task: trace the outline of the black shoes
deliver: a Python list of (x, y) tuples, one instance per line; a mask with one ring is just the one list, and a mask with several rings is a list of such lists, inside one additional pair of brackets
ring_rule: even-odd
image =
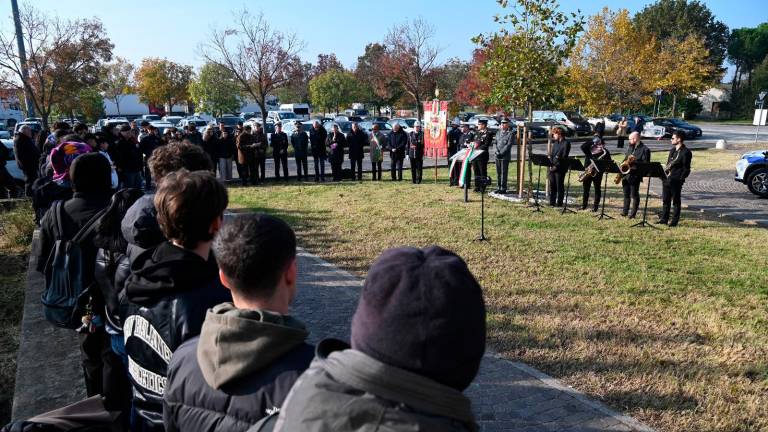
[(660, 219), (656, 221), (655, 224), (660, 224), (667, 225), (668, 223), (669, 222), (665, 219)]

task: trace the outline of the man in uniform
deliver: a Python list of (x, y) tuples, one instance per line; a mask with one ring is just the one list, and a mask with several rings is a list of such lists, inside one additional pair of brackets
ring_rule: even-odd
[(511, 156), (511, 150), (515, 143), (515, 135), (510, 128), (508, 119), (504, 118), (501, 122), (501, 128), (496, 134), (494, 138), (496, 158), (497, 182), (497, 188), (496, 193), (506, 194), (508, 181), (508, 173)]
[[(466, 148), (470, 147), (474, 145), (475, 135), (470, 129), (468, 124), (463, 124), (461, 128), (461, 135), (458, 142), (457, 152), (462, 151)], [(450, 185), (453, 186), (458, 186), (461, 173), (462, 162), (457, 161), (451, 174)], [(472, 183), (469, 178), (467, 179), (468, 185)]]
[[(650, 149), (643, 144), (640, 139), (640, 133), (635, 131), (629, 135), (629, 145), (625, 154), (625, 161), (631, 156), (635, 156), (635, 162), (630, 165), (630, 172), (622, 178), (622, 183), (624, 198), (624, 202), (622, 216), (628, 216), (630, 219), (635, 218), (639, 205), (640, 199), (639, 189), (642, 182), (642, 177), (636, 174), (637, 162), (650, 162)], [(633, 204), (630, 212), (630, 202)]]
[(409, 135), (409, 148), (408, 153), (411, 167), (412, 179), (412, 183), (417, 184), (421, 184), (422, 177), (424, 150), (424, 135), (419, 121), (414, 122), (414, 130)]
[(459, 127), (458, 121), (454, 120), (451, 123), (451, 128), (448, 132), (448, 156), (449, 158), (459, 151), (460, 147), (460, 140), (462, 135), (462, 131)]
[(294, 131), (291, 137), (291, 143), (294, 149), (294, 154), (297, 171), (297, 177), (298, 181), (306, 181), (308, 178), (308, 164), (307, 160), (309, 143), (309, 138), (306, 132), (304, 132), (302, 123), (296, 120)]
[[(477, 177), (487, 177), (487, 167), (489, 160), (490, 145), (493, 137), (489, 132), (487, 128), (487, 120), (483, 119), (478, 121), (477, 130), (475, 136), (476, 150), (484, 150), (484, 153), (480, 154), (472, 161), (474, 176)], [(474, 190), (477, 192), (481, 192), (481, 188), (476, 182)]]
[(282, 163), (283, 175), (287, 181), (289, 175), (288, 170), (288, 138), (286, 133), (282, 131), (282, 124), (279, 122), (275, 124), (275, 131), (272, 135), (271, 140), (271, 145), (273, 149), (273, 155), (275, 171), (275, 176), (276, 180), (279, 180), (281, 176), (280, 171), (280, 166)]

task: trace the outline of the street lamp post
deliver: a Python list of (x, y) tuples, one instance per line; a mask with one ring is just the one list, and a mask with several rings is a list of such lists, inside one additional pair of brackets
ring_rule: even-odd
[(759, 104), (759, 111), (756, 120), (756, 130), (755, 143), (757, 143), (759, 134), (760, 126), (763, 116), (763, 109), (766, 95), (768, 94), (766, 91), (761, 91), (758, 96), (756, 105)]
[(654, 117), (657, 117), (660, 112), (660, 98), (663, 93), (663, 91), (661, 88), (657, 88), (654, 93), (656, 97), (656, 99), (654, 109)]

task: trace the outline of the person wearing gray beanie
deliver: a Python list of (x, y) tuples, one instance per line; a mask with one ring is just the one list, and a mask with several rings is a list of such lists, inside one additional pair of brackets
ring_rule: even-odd
[(482, 289), (461, 258), (452, 252), (436, 246), (423, 249), (404, 247), (387, 250), (372, 264), (361, 292), (357, 309), (352, 320), (351, 345), (335, 339), (324, 340), (317, 346), (316, 357), (309, 369), (300, 377), (289, 394), (279, 413), (257, 423), (252, 430), (299, 431), (417, 430), (427, 432), (478, 431), (472, 412), (470, 400), (462, 394), (476, 376), (485, 351), (486, 315)]

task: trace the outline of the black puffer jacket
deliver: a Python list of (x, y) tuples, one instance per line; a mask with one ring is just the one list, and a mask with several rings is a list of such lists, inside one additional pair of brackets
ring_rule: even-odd
[(218, 278), (218, 268), (212, 253), (207, 261), (192, 252), (178, 247), (168, 242), (163, 242), (159, 246), (141, 253), (131, 263), (131, 274), (126, 282), (126, 296), (129, 302), (123, 322), (126, 350), (129, 360), (128, 368), (133, 387), (134, 406), (139, 416), (147, 422), (156, 425), (162, 425), (162, 398), (165, 390), (167, 369), (173, 352), (185, 341), (199, 334), (207, 309), (224, 302), (231, 301), (231, 296), (228, 290), (222, 286)]
[(291, 317), (266, 311), (237, 309), (230, 303), (223, 303), (208, 311), (200, 336), (184, 343), (174, 354), (169, 367), (163, 414), (166, 431), (202, 432), (225, 431), (232, 432), (245, 431), (263, 417), (278, 411), (297, 378), (309, 366), (314, 354), (314, 348), (304, 342), (308, 334), (301, 323)]

